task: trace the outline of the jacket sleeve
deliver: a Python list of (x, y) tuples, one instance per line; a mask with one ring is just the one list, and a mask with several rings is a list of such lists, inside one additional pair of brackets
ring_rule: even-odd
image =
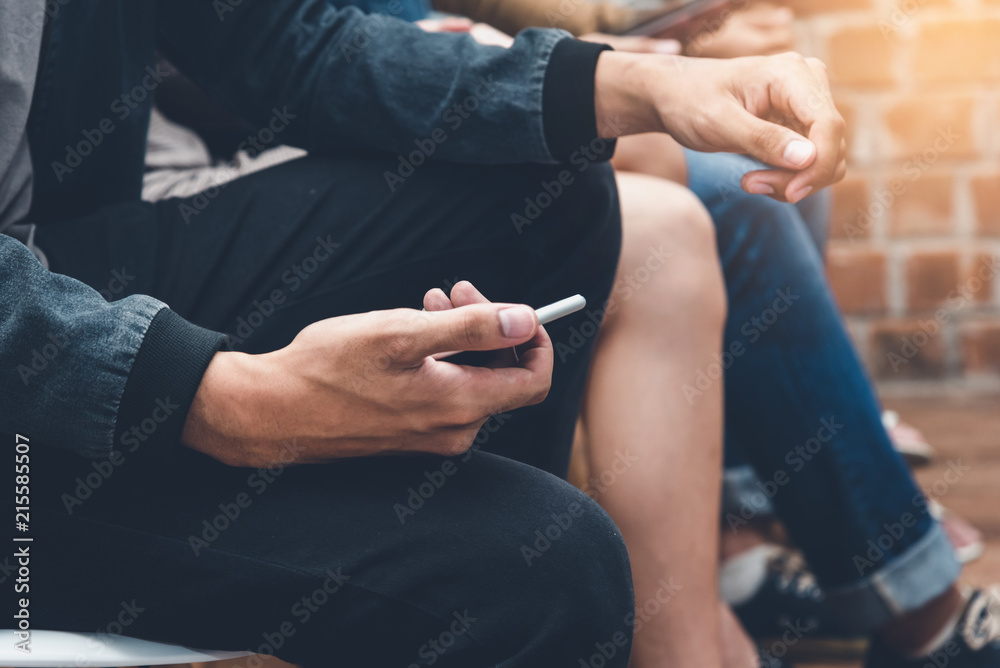
[[(563, 31), (535, 29), (521, 32), (510, 49), (481, 45), (465, 34), (429, 33), (412, 24), (385, 15), (366, 15), (354, 8), (335, 9), (325, 0), (161, 0), (157, 5), (158, 43), (169, 59), (227, 107), (260, 129), (258, 137), (313, 150), (346, 146), (371, 148), (407, 156), (417, 152), (439, 159), (474, 163), (557, 162), (568, 159), (552, 147), (546, 132), (543, 94), (554, 51), (559, 43), (573, 40)], [(579, 146), (595, 138), (593, 98), (573, 97), (570, 107), (576, 119), (563, 119), (588, 130), (572, 140)], [(562, 67), (574, 81), (561, 83), (569, 90), (592, 91), (597, 55), (581, 60), (578, 67)], [(564, 59), (580, 49), (561, 49)]]
[(563, 29), (576, 36), (597, 32), (602, 33), (614, 33), (626, 26), (634, 14), (633, 9), (607, 2), (594, 2), (584, 1), (567, 3), (563, 0), (434, 0), (433, 7), (440, 11), (462, 15), (474, 20), (491, 25), (509, 34), (515, 34), (528, 27), (549, 27)]
[(154, 298), (136, 295), (109, 304), (98, 292), (76, 280), (48, 271), (24, 245), (9, 236), (0, 233), (0, 433), (20, 433), (36, 441), (69, 450), (88, 457), (105, 459), (115, 450), (125, 454), (142, 449), (144, 456), (165, 457), (177, 446), (190, 404), (211, 358), (221, 346), (225, 336), (191, 325)]

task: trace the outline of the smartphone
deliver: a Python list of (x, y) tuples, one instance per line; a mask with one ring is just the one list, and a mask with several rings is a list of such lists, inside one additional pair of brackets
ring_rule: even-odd
[(721, 24), (724, 12), (733, 10), (737, 5), (736, 0), (675, 0), (658, 9), (637, 11), (631, 23), (617, 32), (622, 35), (650, 36), (662, 39), (676, 39), (686, 44), (695, 38), (698, 34)]

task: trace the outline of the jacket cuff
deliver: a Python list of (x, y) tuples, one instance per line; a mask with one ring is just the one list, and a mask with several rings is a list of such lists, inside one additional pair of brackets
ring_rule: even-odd
[(611, 50), (611, 46), (572, 39), (563, 39), (553, 48), (546, 71), (543, 88), (543, 122), (547, 145), (552, 156), (562, 162), (569, 162), (574, 154), (585, 148), (588, 155), (596, 154), (597, 161), (607, 161), (614, 155), (615, 140), (604, 140), (597, 145), (598, 134), (594, 101), (595, 93), (595, 80), (597, 61), (602, 52)]
[(163, 461), (168, 460), (177, 449), (189, 409), (208, 365), (225, 340), (225, 335), (193, 325), (168, 308), (162, 308), (151, 321), (127, 379), (117, 414), (114, 444), (127, 452), (143, 452), (143, 459), (153, 458)]

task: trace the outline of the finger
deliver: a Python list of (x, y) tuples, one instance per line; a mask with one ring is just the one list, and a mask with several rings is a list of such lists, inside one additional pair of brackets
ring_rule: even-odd
[(735, 147), (769, 165), (788, 169), (803, 170), (816, 159), (816, 148), (810, 140), (790, 129), (757, 117), (745, 109), (738, 108), (730, 121), (726, 123), (724, 130)]
[(518, 365), (494, 368), (466, 366), (430, 359), (425, 360), (424, 371), (434, 377), (445, 391), (460, 393), (468, 415), (477, 416), (488, 415), (538, 403), (544, 399), (549, 390), (554, 358), (551, 341), (542, 330), (539, 344), (525, 352)]
[(524, 305), (502, 304), (475, 304), (444, 311), (413, 312), (417, 317), (409, 317), (395, 325), (400, 330), (389, 333), (406, 342), (399, 359), (404, 362), (408, 361), (415, 362), (436, 353), (455, 351), (488, 351), (506, 348), (531, 340), (536, 334), (538, 327), (537, 317), (533, 309)]
[[(461, 281), (452, 287), (451, 300), (455, 306), (462, 306), (474, 304), (490, 303), (488, 299), (471, 283), (467, 281)], [(516, 365), (519, 361), (519, 356), (514, 347), (497, 351), (485, 365), (490, 368), (495, 368)], [(531, 347), (538, 337), (537, 332), (535, 338), (521, 346), (523, 347)], [(539, 332), (544, 330), (539, 326)], [(440, 360), (442, 356), (435, 356)]]
[(826, 72), (826, 66), (819, 60), (812, 58), (801, 61), (804, 68), (809, 74), (809, 79), (802, 78), (803, 84), (798, 86), (790, 95), (789, 105), (794, 115), (808, 130), (808, 137), (816, 148), (816, 159), (789, 183), (786, 190), (786, 197), (791, 201), (799, 201), (812, 192), (833, 183), (841, 160), (845, 131), (844, 121), (833, 103)]
[(788, 183), (796, 176), (797, 172), (786, 170), (757, 170), (744, 174), (741, 180), (741, 187), (748, 193), (768, 196), (783, 202), (787, 201), (785, 194)]
[(439, 288), (433, 288), (426, 293), (423, 300), (423, 306), (426, 311), (442, 311), (452, 309), (454, 306), (444, 291)]
[(451, 302), (456, 306), (465, 306), (475, 304), (491, 303), (473, 284), (468, 281), (460, 281), (453, 286), (451, 293)]

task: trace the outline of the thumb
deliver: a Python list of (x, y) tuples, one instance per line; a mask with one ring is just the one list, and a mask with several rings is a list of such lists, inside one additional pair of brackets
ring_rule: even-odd
[(491, 351), (510, 347), (532, 340), (539, 327), (535, 311), (526, 305), (496, 304), (487, 303), (464, 306), (444, 311), (425, 313), (425, 322), (414, 342), (414, 360), (439, 353), (457, 351)]
[(795, 170), (801, 170), (809, 166), (816, 159), (816, 149), (813, 143), (801, 135), (783, 126), (760, 119), (744, 110), (729, 126), (737, 133), (734, 143), (746, 153), (771, 166)]

